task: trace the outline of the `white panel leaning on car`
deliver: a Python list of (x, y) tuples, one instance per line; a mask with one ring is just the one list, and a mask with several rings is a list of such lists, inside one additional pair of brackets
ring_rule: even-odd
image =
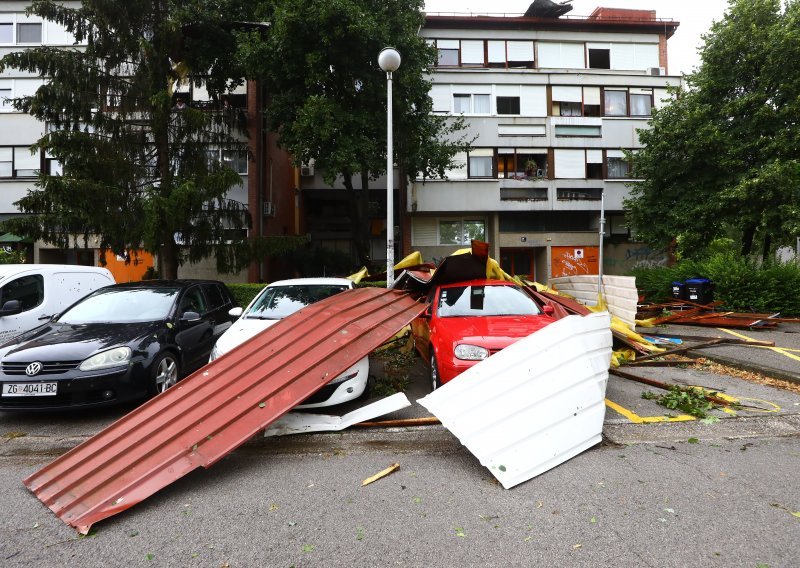
[(10, 340), (18, 335), (48, 322), (51, 318), (91, 292), (102, 287), (115, 284), (114, 277), (108, 269), (100, 267), (52, 264), (9, 264), (0, 266), (0, 343)]
[[(265, 286), (244, 310), (238, 307), (230, 310), (229, 314), (240, 318), (218, 339), (211, 353), (209, 363), (255, 335), (271, 326), (281, 319), (288, 316), (310, 304), (341, 292), (352, 289), (354, 285), (352, 281), (344, 278), (318, 277), (320, 278), (301, 278), (277, 281)], [(366, 388), (369, 372), (368, 356), (364, 358), (334, 379), (311, 397), (297, 407), (302, 409), (325, 407), (343, 403), (357, 398), (363, 394)]]

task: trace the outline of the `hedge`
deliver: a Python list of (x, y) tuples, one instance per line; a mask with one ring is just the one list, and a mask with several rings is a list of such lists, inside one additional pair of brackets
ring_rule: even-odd
[(721, 308), (737, 311), (776, 313), (784, 315), (800, 315), (800, 265), (794, 262), (761, 264), (732, 254), (718, 254), (706, 260), (687, 260), (670, 267), (639, 268), (632, 271), (640, 294), (644, 296), (644, 300), (651, 303), (659, 303), (672, 300), (671, 292), (672, 282), (701, 277), (710, 279), (714, 284), (714, 299), (722, 302)]

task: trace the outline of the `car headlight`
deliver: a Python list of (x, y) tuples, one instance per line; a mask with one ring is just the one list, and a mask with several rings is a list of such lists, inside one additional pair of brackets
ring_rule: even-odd
[(97, 354), (83, 361), (79, 366), (79, 370), (84, 371), (92, 371), (127, 364), (131, 358), (131, 349), (128, 347), (118, 347)]
[(482, 347), (468, 344), (460, 344), (455, 347), (454, 352), (456, 358), (463, 360), (481, 360), (486, 359), (489, 355), (488, 350)]

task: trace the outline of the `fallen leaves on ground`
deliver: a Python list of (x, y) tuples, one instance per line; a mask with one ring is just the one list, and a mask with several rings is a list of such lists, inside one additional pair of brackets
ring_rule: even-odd
[(715, 374), (730, 376), (751, 382), (794, 392), (800, 395), (800, 384), (780, 379), (772, 378), (759, 373), (738, 369), (717, 363), (705, 358), (697, 358), (696, 365), (699, 369), (711, 372)]

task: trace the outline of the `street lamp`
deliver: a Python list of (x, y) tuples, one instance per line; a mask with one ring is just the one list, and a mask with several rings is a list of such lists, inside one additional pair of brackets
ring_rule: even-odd
[(392, 73), (400, 67), (401, 57), (398, 51), (391, 47), (386, 47), (380, 53), (378, 59), (379, 66), (386, 73), (387, 79), (387, 170), (386, 174), (387, 182), (387, 222), (386, 226), (387, 234), (387, 259), (386, 282), (387, 288), (392, 287), (394, 280), (394, 234), (393, 211), (393, 140), (392, 117)]

